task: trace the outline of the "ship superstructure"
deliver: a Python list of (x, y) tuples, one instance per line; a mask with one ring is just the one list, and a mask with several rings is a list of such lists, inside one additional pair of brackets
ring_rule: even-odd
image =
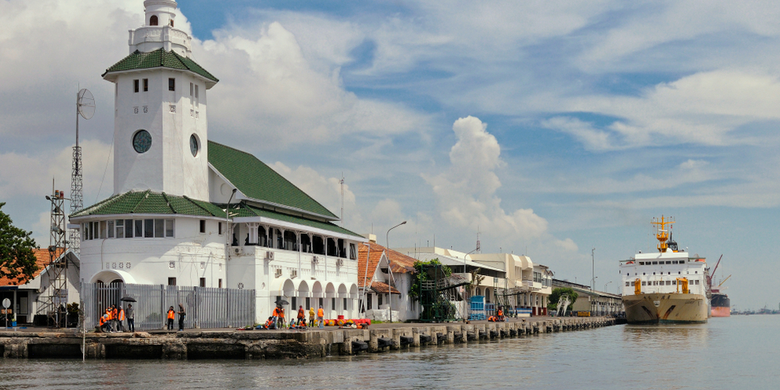
[(628, 323), (673, 322), (706, 322), (708, 317), (707, 280), (706, 259), (697, 255), (692, 255), (685, 250), (679, 250), (671, 235), (671, 225), (675, 222), (662, 217), (651, 222), (656, 226), (656, 237), (659, 242), (657, 247), (658, 252), (636, 254), (631, 259), (620, 261), (620, 270), (623, 285), (622, 298)]

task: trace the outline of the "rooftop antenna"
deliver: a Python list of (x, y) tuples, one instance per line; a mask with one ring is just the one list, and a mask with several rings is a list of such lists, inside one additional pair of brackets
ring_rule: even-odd
[(343, 227), (344, 223), (343, 224), (344, 210), (344, 189), (343, 191), (344, 183), (344, 176), (342, 171), (342, 178), (340, 179), (340, 183), (341, 203), (341, 214), (340, 219), (342, 227)]
[[(86, 89), (80, 89), (77, 94), (76, 117), (76, 143), (73, 149), (72, 174), (71, 185), (70, 214), (74, 214), (83, 208), (83, 179), (82, 156), (81, 148), (79, 145), (79, 115), (87, 120), (91, 119), (95, 111), (95, 103), (94, 98), (90, 91)], [(71, 229), (69, 242), (72, 250), (77, 254), (80, 254), (80, 231), (77, 229)]]

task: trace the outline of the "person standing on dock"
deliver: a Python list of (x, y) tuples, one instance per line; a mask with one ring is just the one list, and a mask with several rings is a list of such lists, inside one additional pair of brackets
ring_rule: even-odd
[(317, 313), (318, 326), (320, 329), (324, 329), (324, 323), (323, 325), (324, 317), (324, 311), (322, 307), (323, 306), (320, 306)]
[(170, 307), (167, 313), (167, 329), (169, 330), (173, 330), (173, 326), (175, 315), (175, 311), (173, 306), (170, 306)]
[(119, 332), (124, 332), (124, 326), (123, 322), (125, 319), (125, 313), (124, 308), (122, 308), (120, 303), (120, 305), (118, 309), (118, 313), (117, 322)]
[(119, 328), (118, 323), (118, 311), (116, 305), (112, 305), (112, 312), (111, 316), (112, 322), (112, 331), (114, 332), (118, 332)]
[(128, 307), (126, 311), (127, 324), (128, 326), (127, 328), (129, 332), (133, 332), (135, 331), (134, 326), (134, 310), (132, 306), (132, 304), (128, 304)]
[(312, 328), (314, 327), (315, 319), (315, 310), (313, 306), (309, 308), (309, 327)]
[(183, 331), (184, 327), (184, 322), (186, 314), (185, 310), (182, 304), (180, 302), (179, 307), (179, 313), (178, 311), (179, 317), (179, 331)]
[(299, 306), (297, 317), (297, 326), (301, 326), (302, 322), (305, 326), (305, 312), (302, 306), (303, 305)]

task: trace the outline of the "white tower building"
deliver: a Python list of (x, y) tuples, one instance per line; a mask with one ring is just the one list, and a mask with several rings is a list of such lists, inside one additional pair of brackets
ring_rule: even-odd
[(207, 132), (207, 105), (206, 92), (219, 81), (191, 59), (191, 36), (175, 27), (176, 2), (172, 0), (145, 0), (145, 25), (129, 32), (130, 55), (109, 68), (102, 76), (115, 84), (115, 134), (114, 195), (133, 190), (149, 190), (202, 200), (209, 200), (208, 179)]

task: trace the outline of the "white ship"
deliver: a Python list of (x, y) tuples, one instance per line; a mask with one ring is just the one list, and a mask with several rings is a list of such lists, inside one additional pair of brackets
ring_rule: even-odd
[(637, 253), (633, 258), (619, 262), (623, 285), (622, 299), (628, 323), (701, 322), (706, 322), (708, 317), (708, 305), (706, 275), (707, 271), (705, 258), (691, 254), (684, 250), (678, 250), (677, 244), (672, 240), (669, 228), (674, 221), (665, 219), (662, 215), (660, 220), (654, 219), (652, 223), (657, 226), (656, 237), (659, 241), (658, 252), (648, 253)]

